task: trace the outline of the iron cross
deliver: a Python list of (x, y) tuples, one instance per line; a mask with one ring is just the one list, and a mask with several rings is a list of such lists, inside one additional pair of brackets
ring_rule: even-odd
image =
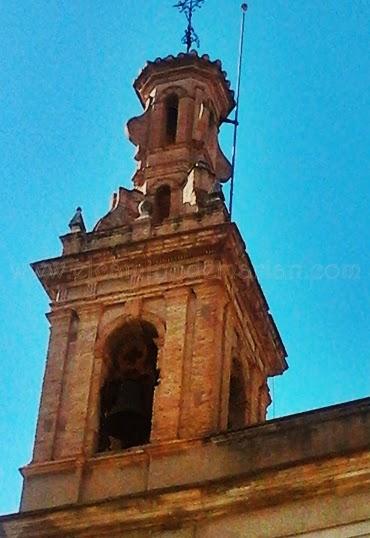
[(195, 43), (198, 48), (200, 44), (199, 38), (194, 29), (192, 23), (193, 14), (196, 9), (201, 7), (205, 0), (181, 0), (173, 6), (178, 8), (180, 12), (185, 14), (188, 24), (183, 37), (182, 42), (186, 45), (187, 49), (187, 53), (189, 53), (191, 49), (192, 44)]

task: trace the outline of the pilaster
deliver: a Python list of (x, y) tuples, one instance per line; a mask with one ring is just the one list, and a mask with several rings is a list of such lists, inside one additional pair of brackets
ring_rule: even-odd
[(220, 393), (218, 431), (226, 431), (228, 423), (229, 391), (230, 391), (230, 379), (232, 356), (232, 351), (234, 339), (234, 326), (231, 306), (230, 303), (225, 306), (225, 319), (223, 335), (222, 369)]
[(194, 110), (194, 99), (189, 96), (182, 96), (179, 102), (179, 115), (177, 135), (177, 141), (180, 143), (185, 143), (190, 140), (192, 129)]
[(82, 454), (85, 452), (84, 442), (86, 431), (88, 414), (95, 411), (96, 403), (90, 406), (89, 400), (95, 356), (94, 355), (94, 349), (100, 312), (99, 308), (94, 305), (93, 306), (85, 307), (78, 311), (79, 319), (79, 329), (75, 354), (73, 362), (70, 366), (68, 380), (65, 389), (66, 393), (64, 414), (68, 417), (64, 428), (57, 432), (56, 455), (57, 458), (64, 458)]
[(190, 390), (184, 395), (182, 421), (181, 426), (182, 437), (193, 437), (207, 435), (217, 431), (218, 423), (218, 412), (219, 396), (221, 388), (222, 343), (223, 339), (224, 311), (225, 298), (223, 289), (218, 281), (209, 281), (195, 287), (196, 301), (193, 344), (191, 364), (191, 375)]
[(73, 312), (69, 309), (52, 312), (47, 316), (51, 324), (46, 366), (43, 383), (42, 394), (39, 411), (33, 457), (35, 463), (48, 461), (53, 458), (53, 449), (55, 440), (61, 394), (63, 390), (65, 362), (68, 354), (69, 338), (69, 331)]
[(148, 140), (149, 144), (149, 148), (155, 150), (163, 146), (164, 129), (165, 119), (165, 103), (162, 101), (154, 103), (152, 115), (150, 123), (150, 135)]
[(160, 352), (158, 364), (161, 372), (161, 381), (155, 392), (153, 420), (152, 439), (156, 440), (177, 439), (178, 433), (181, 398), (181, 389), (183, 381), (184, 342), (188, 333), (187, 318), (190, 288), (182, 287), (168, 291), (165, 295), (166, 307), (166, 333), (163, 348)]

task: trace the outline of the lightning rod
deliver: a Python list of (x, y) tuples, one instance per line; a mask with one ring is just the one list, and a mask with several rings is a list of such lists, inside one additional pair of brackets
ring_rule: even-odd
[(237, 73), (236, 100), (235, 119), (231, 122), (234, 126), (231, 169), (232, 171), (231, 178), (230, 191), (229, 208), (230, 220), (232, 217), (233, 201), (235, 177), (235, 172), (237, 148), (237, 140), (239, 120), (239, 108), (241, 84), (241, 80), (243, 60), (244, 37), (245, 31), (245, 16), (249, 6), (244, 2), (241, 6), (242, 13), (240, 33), (239, 49)]

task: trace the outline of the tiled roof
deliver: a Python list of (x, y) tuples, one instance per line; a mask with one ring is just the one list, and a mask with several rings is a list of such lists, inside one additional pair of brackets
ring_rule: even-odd
[(158, 57), (153, 61), (147, 61), (144, 67), (140, 72), (135, 82), (135, 86), (138, 85), (148, 72), (157, 66), (165, 64), (169, 65), (173, 64), (174, 67), (180, 65), (192, 64), (195, 61), (199, 63), (205, 63), (214, 68), (220, 74), (227, 89), (230, 93), (233, 100), (234, 96), (234, 92), (231, 88), (231, 82), (228, 80), (226, 71), (222, 70), (222, 64), (219, 59), (212, 61), (206, 53), (200, 56), (196, 50), (193, 50), (188, 53), (179, 53), (177, 56), (169, 55), (163, 58)]

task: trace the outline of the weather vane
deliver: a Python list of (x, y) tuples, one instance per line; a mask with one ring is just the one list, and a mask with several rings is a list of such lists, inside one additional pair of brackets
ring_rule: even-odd
[(186, 45), (187, 49), (187, 53), (189, 53), (191, 49), (193, 43), (195, 43), (198, 48), (200, 44), (199, 38), (194, 29), (192, 23), (193, 14), (196, 9), (201, 7), (205, 0), (180, 0), (173, 6), (179, 9), (180, 13), (184, 13), (186, 17), (188, 23), (182, 42)]

